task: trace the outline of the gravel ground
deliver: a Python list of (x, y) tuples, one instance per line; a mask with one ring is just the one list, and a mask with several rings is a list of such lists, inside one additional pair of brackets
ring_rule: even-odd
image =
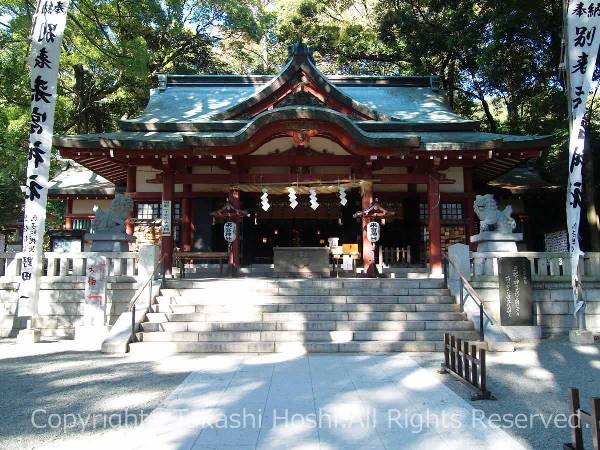
[[(0, 423), (0, 449), (63, 448), (65, 444), (81, 437), (91, 437), (110, 432), (110, 427), (104, 424), (104, 418), (113, 414), (112, 423), (133, 423), (143, 414), (148, 415), (189, 373), (192, 367), (186, 371), (181, 365), (173, 364), (171, 368), (159, 361), (136, 361), (128, 357), (114, 357), (83, 349), (71, 341), (36, 344), (32, 346), (17, 346), (13, 340), (3, 339), (0, 343), (0, 412), (2, 416)], [(90, 420), (81, 434), (81, 424), (72, 427), (73, 415), (63, 420), (63, 414), (79, 414), (85, 419), (88, 414), (98, 414), (95, 427)], [(60, 427), (55, 427), (59, 422), (69, 426), (66, 432)], [(32, 421), (32, 414), (38, 410)]]
[[(514, 353), (503, 352), (487, 354), (488, 388), (497, 399), (496, 401), (472, 401), (473, 406), (485, 412), (486, 416), (493, 414), (505, 415), (509, 419), (517, 414), (525, 414), (529, 423), (520, 427), (510, 426), (509, 420), (500, 421), (502, 428), (515, 437), (523, 444), (535, 450), (562, 448), (562, 444), (570, 440), (569, 430), (561, 427), (560, 417), (557, 428), (552, 421), (559, 414), (569, 414), (568, 387), (577, 387), (580, 391), (582, 408), (590, 412), (589, 401), (592, 396), (600, 397), (600, 342), (587, 346), (575, 346), (565, 338), (544, 340), (539, 343), (521, 343)], [(443, 358), (440, 354), (414, 354), (413, 358), (422, 366), (437, 372)], [(438, 378), (463, 398), (470, 399), (471, 391), (452, 376), (437, 374)], [(587, 448), (591, 448), (591, 433), (588, 429), (584, 437)], [(542, 415), (530, 419), (535, 414)]]
[[(179, 355), (149, 360), (109, 356), (80, 348), (72, 341), (37, 344), (33, 346), (16, 346), (14, 340), (0, 340), (0, 430), (0, 449), (47, 448), (51, 449), (82, 448), (89, 450), (109, 436), (118, 449), (118, 433), (128, 430), (126, 426), (112, 428), (102, 421), (108, 420), (131, 427), (157, 407), (189, 373), (199, 368), (200, 361), (192, 355)], [(539, 414), (532, 423), (521, 428), (508, 426), (508, 420), (502, 420), (503, 428), (530, 449), (560, 448), (569, 438), (569, 430), (552, 425), (545, 426), (542, 420), (551, 420), (559, 413), (568, 414), (567, 387), (574, 386), (580, 388), (583, 406), (588, 409), (590, 396), (600, 396), (600, 342), (590, 346), (573, 346), (566, 339), (542, 341), (538, 344), (521, 344), (516, 352), (488, 354), (488, 387), (499, 400), (472, 402), (473, 406), (491, 415)], [(442, 354), (426, 353), (410, 353), (411, 357), (435, 374), (442, 359)], [(450, 375), (435, 375), (461, 397), (469, 399), (470, 391)], [(60, 419), (60, 425), (66, 424), (71, 428), (54, 427)], [(80, 421), (88, 419), (87, 425), (83, 428)]]

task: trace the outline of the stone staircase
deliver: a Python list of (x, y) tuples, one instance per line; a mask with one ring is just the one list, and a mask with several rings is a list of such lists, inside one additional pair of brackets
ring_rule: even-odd
[(312, 352), (370, 352), (441, 351), (443, 347), (443, 332), (449, 331), (461, 338), (475, 341), (479, 337), (472, 324), (458, 308), (441, 279), (266, 279), (246, 278), (240, 279), (167, 280), (137, 336), (138, 341), (130, 346), (132, 352), (248, 352), (254, 353), (303, 351)]

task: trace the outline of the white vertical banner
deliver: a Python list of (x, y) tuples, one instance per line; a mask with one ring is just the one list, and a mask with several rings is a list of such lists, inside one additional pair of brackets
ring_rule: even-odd
[(568, 74), (570, 101), (569, 107), (570, 125), (569, 156), (569, 176), (567, 188), (566, 210), (571, 268), (571, 277), (575, 307), (575, 314), (585, 303), (578, 300), (578, 269), (579, 259), (582, 254), (579, 247), (579, 231), (581, 208), (583, 204), (583, 188), (582, 171), (585, 141), (585, 128), (584, 119), (588, 97), (597, 84), (593, 79), (600, 42), (600, 3), (588, 1), (570, 0), (568, 4), (567, 19), (567, 54), (566, 69)]
[(21, 278), (18, 293), (18, 316), (32, 316), (37, 312), (37, 308), (45, 226), (48, 182), (57, 90), (60, 52), (66, 21), (69, 1), (53, 1), (39, 0), (32, 20), (30, 61), (31, 73), (31, 115), (27, 172), (25, 186), (25, 210), (24, 219)]

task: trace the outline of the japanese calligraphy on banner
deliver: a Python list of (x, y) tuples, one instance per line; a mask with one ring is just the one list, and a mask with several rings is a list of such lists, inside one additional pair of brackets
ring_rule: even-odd
[(582, 172), (585, 138), (585, 129), (584, 118), (588, 96), (590, 92), (598, 83), (593, 78), (600, 41), (600, 3), (587, 1), (570, 0), (568, 4), (567, 19), (567, 55), (566, 68), (569, 78), (570, 102), (569, 106), (570, 110), (569, 175), (567, 190), (566, 210), (571, 267), (571, 276), (575, 309), (575, 314), (585, 303), (578, 299), (578, 265), (581, 252), (579, 246), (579, 227), (583, 193)]
[(45, 226), (48, 182), (57, 88), (60, 51), (67, 15), (69, 0), (55, 1), (38, 0), (32, 23), (30, 63), (31, 71), (31, 115), (27, 170), (25, 188), (25, 211), (24, 220), (21, 277), (19, 288), (18, 316), (31, 316), (36, 313), (41, 267), (42, 249)]

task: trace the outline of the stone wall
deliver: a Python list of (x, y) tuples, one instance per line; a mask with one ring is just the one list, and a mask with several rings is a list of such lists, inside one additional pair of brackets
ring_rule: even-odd
[[(566, 282), (559, 283), (553, 282), (533, 282), (534, 324), (542, 326), (542, 335), (546, 337), (558, 335), (565, 335), (577, 326), (573, 314), (574, 308), (570, 284)], [(584, 295), (587, 301), (586, 318), (587, 329), (596, 332), (600, 332), (600, 282), (584, 282)], [(492, 314), (495, 319), (499, 321), (499, 287), (498, 282), (488, 281), (472, 281), (471, 283), (484, 302), (486, 310)]]
[[(74, 337), (75, 327), (81, 324), (83, 316), (84, 292), (84, 283), (83, 279), (79, 281), (62, 281), (58, 280), (48, 281), (42, 281), (38, 309), (38, 315), (35, 320), (34, 326), (40, 330), (42, 338), (51, 338), (58, 339)], [(23, 318), (16, 317), (18, 282), (0, 282), (0, 337), (15, 337), (20, 329), (25, 328), (26, 324)], [(120, 314), (126, 311), (131, 300), (140, 286), (138, 282), (125, 279), (117, 280), (107, 283), (107, 325), (113, 325)]]

